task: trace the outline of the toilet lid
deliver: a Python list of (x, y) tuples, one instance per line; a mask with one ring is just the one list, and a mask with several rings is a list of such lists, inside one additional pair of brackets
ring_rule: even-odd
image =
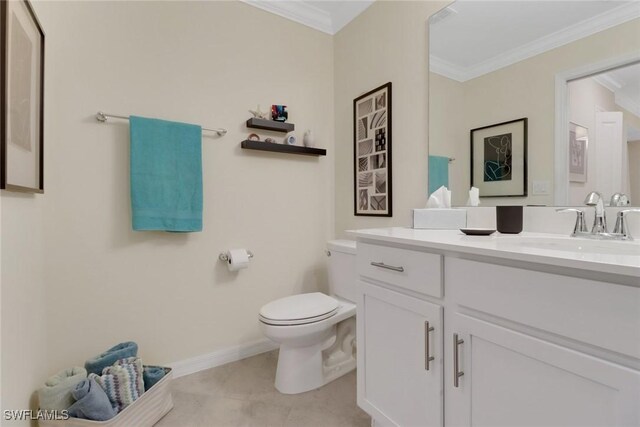
[(309, 323), (327, 318), (333, 315), (337, 310), (339, 305), (337, 300), (322, 293), (316, 292), (312, 293), (300, 294), (279, 299), (271, 302), (262, 307), (259, 313), (260, 317), (268, 323), (277, 324), (296, 324)]

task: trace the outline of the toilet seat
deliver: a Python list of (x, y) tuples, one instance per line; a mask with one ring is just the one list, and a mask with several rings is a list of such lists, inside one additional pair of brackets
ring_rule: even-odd
[(267, 304), (260, 310), (259, 317), (260, 321), (267, 324), (277, 326), (287, 326), (300, 325), (318, 322), (331, 317), (335, 315), (339, 308), (338, 300), (319, 292), (294, 295), (279, 299)]

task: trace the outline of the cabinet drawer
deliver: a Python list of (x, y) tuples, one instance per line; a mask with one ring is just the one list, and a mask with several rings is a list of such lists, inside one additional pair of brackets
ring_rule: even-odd
[(620, 285), (578, 278), (447, 257), (445, 263), (447, 292), (457, 304), (529, 326), (640, 359), (640, 288)]
[(357, 252), (357, 266), (359, 275), (365, 277), (435, 297), (442, 298), (442, 256), (435, 254), (363, 243), (359, 242)]

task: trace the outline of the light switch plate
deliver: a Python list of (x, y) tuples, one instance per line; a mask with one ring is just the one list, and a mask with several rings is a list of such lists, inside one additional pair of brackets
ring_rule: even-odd
[(548, 181), (533, 181), (533, 195), (548, 195), (550, 192), (550, 182)]

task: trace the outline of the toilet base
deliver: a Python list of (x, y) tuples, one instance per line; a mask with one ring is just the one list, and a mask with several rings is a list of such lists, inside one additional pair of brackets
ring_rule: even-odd
[(351, 317), (337, 324), (329, 338), (320, 343), (303, 347), (292, 347), (282, 344), (280, 348), (275, 383), (276, 390), (284, 394), (297, 394), (317, 389), (351, 371), (356, 368), (355, 343), (355, 333), (356, 329), (355, 318)]

